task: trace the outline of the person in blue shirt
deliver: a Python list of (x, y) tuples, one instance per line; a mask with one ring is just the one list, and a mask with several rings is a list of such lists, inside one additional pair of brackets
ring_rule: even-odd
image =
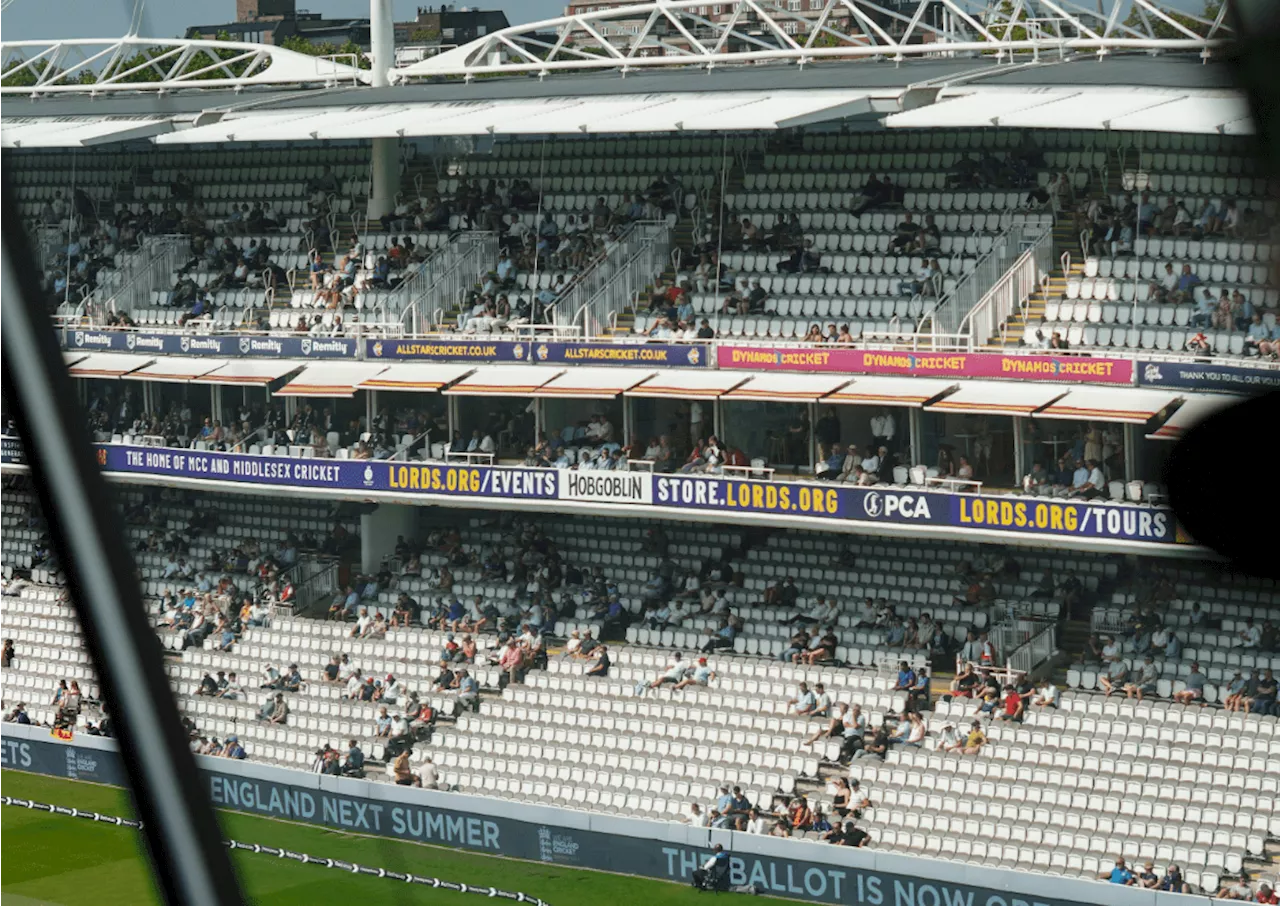
[(911, 669), (906, 661), (900, 662), (897, 680), (893, 691), (910, 690), (915, 685), (916, 679), (915, 672)]
[(1193, 273), (1189, 264), (1184, 264), (1176, 285), (1177, 297), (1174, 301), (1191, 301), (1195, 288), (1202, 284), (1202, 280)]
[(1103, 872), (1099, 875), (1099, 879), (1109, 881), (1110, 883), (1128, 886), (1132, 886), (1136, 884), (1136, 880), (1134, 874), (1127, 868), (1124, 858), (1116, 858), (1115, 866), (1113, 869)]
[(824, 461), (824, 467), (817, 477), (824, 480), (839, 480), (842, 474), (845, 457), (844, 451), (839, 443), (832, 443), (830, 456)]

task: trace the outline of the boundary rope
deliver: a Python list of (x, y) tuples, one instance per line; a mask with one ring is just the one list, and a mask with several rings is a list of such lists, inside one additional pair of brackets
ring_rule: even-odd
[[(510, 892), (491, 887), (473, 885), (361, 865), (357, 863), (315, 856), (280, 848), (225, 839), (226, 846), (233, 851), (247, 851), (356, 874), (383, 878), (445, 890), (503, 899), (540, 906), (551, 906), (545, 900), (521, 892)], [(0, 795), (0, 805), (12, 806), (83, 819), (115, 826), (139, 829), (144, 825), (138, 820)]]

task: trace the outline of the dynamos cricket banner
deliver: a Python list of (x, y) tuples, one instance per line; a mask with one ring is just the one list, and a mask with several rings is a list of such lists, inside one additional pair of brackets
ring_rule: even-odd
[(99, 464), (108, 472), (285, 487), (387, 493), (410, 497), (438, 497), (538, 503), (563, 501), (584, 506), (648, 507), (655, 515), (690, 509), (715, 514), (727, 520), (741, 514), (787, 517), (778, 521), (794, 525), (796, 517), (812, 528), (829, 527), (834, 522), (947, 528), (963, 532), (1072, 537), (1164, 545), (1182, 542), (1172, 512), (1164, 508), (1116, 505), (1073, 500), (957, 494), (904, 487), (860, 488), (816, 482), (783, 482), (695, 475), (656, 475), (652, 473), (478, 466), (431, 463), (274, 457), (107, 444), (97, 447)]
[(1104, 384), (1132, 384), (1134, 372), (1132, 360), (1090, 356), (1011, 355), (993, 353), (959, 353), (859, 350), (843, 348), (816, 348), (729, 346), (721, 345), (717, 350), (718, 368), (769, 371), (793, 371), (943, 377), (997, 378)]
[[(1098, 882), (1050, 877), (894, 854), (874, 849), (858, 849), (603, 815), (516, 802), (319, 775), (253, 763), (200, 757), (204, 789), (216, 807), (353, 833), (425, 843), (522, 860), (614, 872), (686, 884), (717, 842), (730, 853), (730, 884), (808, 902), (857, 906), (1080, 906), (1100, 902), (1102, 887)], [(91, 737), (78, 744), (53, 741), (42, 728), (8, 725), (0, 746), (0, 763), (7, 769), (122, 786), (128, 779), (114, 741)], [(1164, 906), (1155, 891), (1132, 891), (1132, 906)]]

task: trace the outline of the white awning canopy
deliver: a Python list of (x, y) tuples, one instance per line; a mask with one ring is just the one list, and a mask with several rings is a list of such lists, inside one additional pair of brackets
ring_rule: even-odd
[(176, 383), (186, 383), (228, 364), (228, 360), (197, 357), (168, 356), (159, 358), (152, 364), (122, 376), (126, 379), (133, 380)]
[(287, 396), (334, 398), (348, 398), (353, 396), (359, 384), (385, 370), (386, 364), (354, 363), (347, 362), (335, 363), (310, 363), (285, 386), (276, 391), (276, 395)]
[(508, 366), (489, 366), (480, 368), (466, 378), (443, 391), (447, 395), (500, 396), (528, 397), (545, 384), (563, 372), (553, 368), (525, 365)]
[(849, 383), (850, 377), (830, 374), (778, 374), (768, 373), (754, 376), (748, 381), (724, 394), (722, 400), (769, 401), (799, 403), (813, 403)]
[(68, 367), (68, 372), (72, 377), (90, 378), (118, 379), (123, 375), (150, 364), (156, 360), (152, 357), (133, 355), (126, 353), (93, 353)]
[(1233, 91), (1148, 88), (1121, 88), (1096, 86), (1011, 89), (976, 86), (943, 90), (935, 103), (885, 117), (884, 124), (891, 128), (954, 128), (961, 127), (1068, 128), (1094, 130), (1157, 131), (1209, 134), (1219, 133), (1246, 134), (1253, 132), (1246, 98)]
[(115, 118), (57, 118), (6, 120), (3, 131), (0, 131), (0, 146), (7, 148), (34, 148), (79, 147), (151, 137), (174, 128), (169, 118), (149, 117)]
[(957, 384), (951, 380), (922, 378), (866, 376), (856, 378), (849, 384), (841, 388), (824, 399), (824, 403), (905, 407), (920, 408), (926, 402), (954, 388)]
[(1078, 387), (1036, 414), (1038, 418), (1048, 418), (1144, 424), (1179, 399), (1179, 394), (1169, 391), (1123, 387)]
[(706, 371), (686, 369), (673, 369), (658, 374), (641, 384), (625, 392), (625, 396), (654, 398), (659, 397), (680, 398), (694, 400), (714, 400), (751, 378), (749, 373), (726, 371)]
[(303, 365), (297, 361), (275, 360), (231, 359), (212, 371), (191, 379), (191, 383), (229, 385), (260, 385), (265, 386), (300, 369)]
[(1063, 385), (989, 381), (967, 381), (960, 384), (956, 392), (924, 407), (928, 411), (1017, 416), (1028, 416), (1065, 395), (1071, 388)]
[(436, 391), (458, 380), (474, 370), (475, 366), (425, 363), (394, 363), (378, 374), (359, 383), (356, 388), (363, 390), (430, 392)]
[(1189, 430), (1202, 421), (1222, 410), (1242, 401), (1239, 397), (1216, 395), (1189, 395), (1182, 404), (1161, 426), (1151, 433), (1145, 435), (1147, 439), (1177, 441)]
[[(343, 140), (362, 138), (449, 135), (593, 134), (701, 131), (770, 130), (870, 112), (874, 106), (866, 91), (847, 89), (780, 92), (693, 92), (424, 102), (408, 104), (318, 107), (289, 112), (249, 111), (225, 115), (219, 122), (156, 136), (156, 144), (181, 144), (324, 139)], [(882, 102), (896, 97), (902, 89), (884, 89)]]
[(655, 372), (638, 369), (597, 367), (571, 368), (537, 389), (533, 395), (540, 397), (559, 397), (589, 399), (612, 399), (652, 376)]

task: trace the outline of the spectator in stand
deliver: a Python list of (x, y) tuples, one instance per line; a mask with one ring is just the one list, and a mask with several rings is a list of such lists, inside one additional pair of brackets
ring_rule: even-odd
[(1098, 875), (1099, 879), (1108, 881), (1113, 884), (1128, 886), (1134, 886), (1137, 882), (1133, 873), (1129, 870), (1123, 857), (1117, 857), (1113, 868)]
[(1098, 684), (1108, 698), (1115, 691), (1124, 691), (1128, 679), (1129, 671), (1127, 662), (1116, 653), (1104, 667), (1103, 671), (1098, 674)]
[(951, 696), (958, 698), (968, 698), (973, 696), (975, 690), (981, 681), (974, 663), (965, 660), (950, 685)]
[(1163, 891), (1186, 894), (1191, 892), (1190, 887), (1185, 881), (1178, 865), (1172, 863), (1167, 866), (1165, 873), (1160, 880), (1157, 889)]
[(1201, 279), (1193, 273), (1190, 264), (1184, 264), (1177, 281), (1175, 290), (1169, 294), (1168, 301), (1178, 304), (1189, 303), (1193, 301), (1195, 288), (1203, 283)]
[(1224, 877), (1222, 885), (1216, 894), (1216, 899), (1240, 901), (1252, 901), (1254, 896), (1249, 877), (1246, 872), (1233, 879)]
[(809, 687), (808, 683), (801, 681), (798, 686), (797, 695), (786, 702), (789, 711), (799, 716), (806, 716), (812, 714), (817, 706), (817, 696)]
[(1142, 701), (1145, 696), (1155, 696), (1160, 673), (1151, 655), (1147, 655), (1137, 676), (1122, 687), (1127, 699), (1136, 697), (1138, 701)]
[[(1231, 712), (1243, 710), (1247, 699), (1247, 692), (1250, 686), (1250, 681), (1243, 676), (1241, 670), (1236, 670), (1232, 679), (1225, 689), (1223, 704), (1225, 710)], [(1256, 669), (1253, 675), (1257, 675)]]
[(1037, 707), (1058, 709), (1060, 700), (1060, 691), (1047, 675), (1042, 681), (1032, 704)]
[(1003, 709), (996, 715), (996, 719), (1005, 721), (1022, 723), (1025, 712), (1025, 704), (1023, 698), (1013, 685), (1005, 685), (1004, 690)]
[(1255, 693), (1248, 701), (1245, 707), (1245, 712), (1250, 714), (1275, 715), (1280, 716), (1280, 707), (1277, 702), (1277, 682), (1271, 669), (1267, 668), (1263, 671), (1262, 676), (1257, 684)]
[(969, 731), (964, 741), (963, 747), (956, 750), (959, 754), (968, 755), (976, 755), (987, 742), (987, 738), (983, 732), (979, 721), (975, 720), (972, 723)]
[(1205, 677), (1200, 671), (1200, 666), (1198, 662), (1193, 662), (1190, 667), (1190, 672), (1186, 679), (1184, 689), (1173, 694), (1172, 698), (1176, 703), (1186, 705), (1195, 702), (1203, 702), (1204, 695)]

